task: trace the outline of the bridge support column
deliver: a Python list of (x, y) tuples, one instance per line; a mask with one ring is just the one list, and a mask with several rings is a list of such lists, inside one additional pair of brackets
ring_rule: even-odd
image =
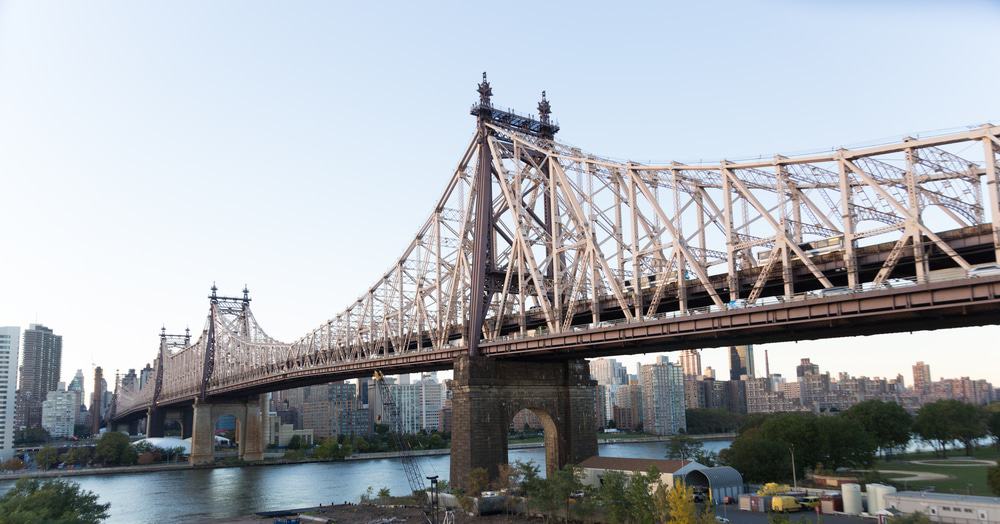
[(453, 390), (453, 420), (450, 479), (453, 485), (468, 489), (469, 474), (473, 469), (484, 468), (490, 479), (497, 479), (500, 465), (508, 463), (508, 430), (514, 415), (522, 409), (529, 409), (541, 418), (545, 431), (546, 471), (550, 474), (558, 468), (577, 463), (597, 453), (596, 421), (595, 414), (596, 383), (590, 379), (589, 368), (585, 360), (579, 359), (557, 362), (522, 361), (463, 356), (455, 360)]
[[(264, 442), (264, 406), (262, 396), (258, 395), (241, 401), (237, 400), (212, 403), (196, 400), (193, 407), (191, 429), (192, 435), (190, 461), (192, 465), (210, 464), (214, 462), (215, 434), (216, 424), (221, 417), (229, 415), (234, 416), (236, 423), (235, 434), (239, 449), (239, 458), (250, 462), (263, 460)], [(186, 412), (181, 412), (182, 418), (186, 418)]]
[(165, 414), (164, 410), (151, 407), (147, 408), (145, 433), (147, 437), (164, 437)]
[(199, 465), (212, 464), (214, 460), (214, 423), (211, 404), (196, 400), (193, 407), (193, 417), (191, 447), (189, 460), (191, 465)]
[(244, 405), (245, 415), (242, 422), (242, 430), (239, 435), (239, 457), (245, 461), (263, 461), (264, 441), (263, 431), (265, 422), (262, 417), (264, 412), (262, 396), (256, 396), (250, 398)]

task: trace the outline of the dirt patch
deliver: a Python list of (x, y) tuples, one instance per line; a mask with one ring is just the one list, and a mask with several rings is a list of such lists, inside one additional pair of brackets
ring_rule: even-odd
[(950, 475), (930, 472), (914, 471), (892, 470), (881, 470), (880, 468), (879, 473), (886, 474), (892, 481), (904, 481), (913, 482), (942, 480), (950, 478)]
[(997, 465), (997, 461), (982, 459), (960, 458), (956, 458), (954, 459), (939, 459), (917, 460), (910, 461), (910, 463), (918, 465), (938, 466), (973, 467), (993, 466)]

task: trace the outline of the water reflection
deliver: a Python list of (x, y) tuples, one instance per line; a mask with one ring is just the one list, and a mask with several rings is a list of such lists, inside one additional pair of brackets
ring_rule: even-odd
[[(175, 523), (196, 521), (200, 519), (234, 517), (259, 511), (313, 506), (348, 501), (357, 501), (369, 485), (376, 493), (380, 487), (387, 487), (395, 494), (408, 493), (409, 487), (398, 458), (343, 462), (173, 471), (115, 475), (103, 475), (72, 477), (82, 488), (96, 492), (103, 502), (111, 502), (111, 523), (131, 523), (154, 522)], [(599, 447), (600, 455), (642, 458), (664, 458), (667, 444), (660, 443), (604, 444)], [(442, 479), (448, 479), (450, 458), (446, 455), (419, 458), (419, 464), (425, 475), (437, 475)], [(539, 464), (544, 475), (544, 448), (510, 450), (509, 460), (532, 460)], [(729, 442), (705, 442), (706, 450), (717, 451), (727, 446)], [(0, 482), (0, 492), (4, 492), (14, 485), (12, 481)]]

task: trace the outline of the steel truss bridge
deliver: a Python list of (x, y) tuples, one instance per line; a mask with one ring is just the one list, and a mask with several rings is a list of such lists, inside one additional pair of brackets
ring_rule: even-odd
[(623, 163), (554, 140), (557, 131), (544, 92), (535, 118), (494, 108), (485, 74), (472, 112), (478, 125), (428, 218), (389, 269), (351, 304), (291, 344), (269, 337), (253, 316), (246, 288), (242, 297), (221, 297), (213, 286), (207, 323), (195, 339), (162, 333), (153, 382), (117, 384), (113, 419), (136, 417), (150, 407), (251, 394), (368, 375), (375, 369), (390, 373), (449, 368), (460, 354), (557, 359), (1000, 323), (1000, 277), (979, 266), (1000, 261), (1000, 126), (986, 125), (951, 134), (805, 156), (702, 165)]

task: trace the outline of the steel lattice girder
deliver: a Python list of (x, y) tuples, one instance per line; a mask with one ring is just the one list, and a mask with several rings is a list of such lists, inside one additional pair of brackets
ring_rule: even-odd
[[(754, 300), (775, 292), (765, 287), (772, 277), (784, 282), (780, 294), (793, 294), (792, 266), (798, 264), (823, 287), (834, 286), (816, 262), (822, 257), (841, 256), (851, 286), (860, 285), (855, 251), (865, 242), (893, 243), (891, 251), (874, 281), (883, 282), (904, 255), (920, 260), (925, 249), (937, 249), (962, 268), (971, 265), (936, 234), (951, 222), (961, 227), (992, 223), (995, 252), (1000, 256), (999, 126), (984, 126), (961, 133), (809, 156), (704, 165), (652, 165), (609, 160), (542, 137), (521, 133), (497, 124), (487, 124), (471, 138), (434, 210), (392, 267), (351, 305), (298, 340), (285, 344), (266, 335), (247, 307), (226, 303), (215, 305), (198, 339), (181, 349), (164, 351), (156, 364), (162, 382), (157, 402), (196, 396), (204, 380), (207, 392), (294, 371), (393, 358), (410, 353), (449, 351), (464, 347), (469, 311), (476, 191), (473, 178), (483, 132), (492, 158), (493, 275), (482, 338), (485, 342), (537, 332), (561, 333), (580, 323), (598, 326), (608, 311), (637, 322), (666, 308), (684, 312), (694, 291), (717, 306), (738, 298), (743, 284), (753, 284), (747, 298)], [(119, 386), (115, 409), (122, 414), (154, 403), (153, 387)], [(210, 377), (204, 376), (207, 351), (213, 360)]]

